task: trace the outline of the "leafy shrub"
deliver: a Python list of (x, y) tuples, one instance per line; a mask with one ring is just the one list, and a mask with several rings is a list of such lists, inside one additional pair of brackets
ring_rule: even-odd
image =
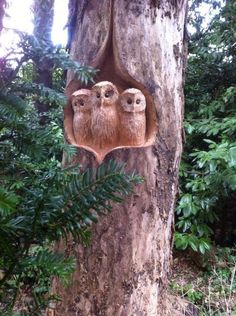
[(185, 122), (186, 144), (180, 170), (180, 195), (176, 211), (176, 225), (175, 244), (178, 249), (190, 248), (203, 254), (210, 249), (213, 241), (213, 234), (214, 224), (225, 210), (224, 206), (227, 200), (236, 193), (236, 119), (235, 112), (236, 90), (236, 65), (235, 60), (236, 52), (235, 41), (236, 34), (229, 31), (235, 29), (236, 23), (235, 15), (236, 11), (235, 3), (227, 0), (218, 14), (213, 18), (208, 27), (207, 31), (202, 28), (202, 20), (195, 19), (196, 32), (192, 35), (190, 43), (190, 50), (187, 73), (186, 88), (186, 118)]

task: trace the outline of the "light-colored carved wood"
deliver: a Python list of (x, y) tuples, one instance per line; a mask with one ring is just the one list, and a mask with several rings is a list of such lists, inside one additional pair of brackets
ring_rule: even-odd
[(92, 88), (92, 96), (93, 108), (92, 113), (91, 128), (94, 145), (95, 149), (99, 152), (101, 150), (106, 150), (106, 148), (109, 152), (112, 148), (117, 147), (118, 143), (118, 116), (117, 105), (119, 97), (118, 91), (115, 85), (108, 81), (104, 81), (94, 85)]
[(92, 94), (90, 90), (86, 89), (83, 89), (76, 91), (72, 94), (71, 98), (71, 102), (73, 111), (73, 128), (74, 136), (76, 143), (77, 144), (86, 145), (88, 146), (92, 144), (91, 121), (92, 105)]
[(119, 100), (119, 132), (120, 146), (124, 145), (132, 147), (133, 146), (145, 146), (146, 138), (145, 140), (146, 132), (146, 115), (145, 111), (146, 107), (146, 102), (145, 97), (141, 91), (133, 88), (134, 89), (127, 89), (120, 95)]
[(145, 97), (141, 91), (133, 88), (127, 89), (120, 94), (113, 83), (107, 81), (103, 81), (94, 85), (91, 90), (87, 89), (81, 89), (74, 92), (71, 97), (70, 100), (73, 111), (73, 135), (70, 135), (70, 143), (74, 145), (85, 149), (93, 153), (100, 164), (106, 155), (113, 150), (124, 147), (139, 147), (146, 146), (146, 101)]

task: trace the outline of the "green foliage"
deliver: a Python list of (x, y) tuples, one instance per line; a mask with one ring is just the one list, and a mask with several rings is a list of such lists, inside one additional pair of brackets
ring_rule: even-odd
[[(235, 30), (236, 26), (236, 7), (234, 1), (226, 1), (219, 12), (208, 25), (206, 30), (202, 28), (202, 19), (192, 18), (196, 31), (192, 36), (189, 46), (190, 50), (186, 84), (186, 118), (185, 122), (186, 144), (180, 171), (181, 190), (176, 212), (177, 216), (175, 242), (177, 249), (185, 249), (189, 247), (203, 254), (211, 248), (214, 223), (223, 211), (224, 204), (236, 190), (236, 117), (235, 112), (236, 90), (236, 48), (235, 44), (236, 36)], [(220, 6), (220, 2), (215, 2), (211, 5)]]
[(176, 282), (172, 282), (170, 285), (172, 291), (175, 293), (184, 297), (189, 301), (194, 304), (199, 304), (203, 298), (204, 297), (204, 293), (199, 289), (192, 284), (186, 283), (188, 284), (180, 285)]
[[(56, 253), (52, 251), (54, 243), (72, 237), (74, 241), (87, 243), (90, 235), (90, 226), (112, 210), (112, 202), (121, 203), (126, 195), (132, 193), (132, 187), (143, 180), (133, 172), (130, 176), (125, 173), (124, 166), (112, 161), (97, 168), (81, 172), (79, 165), (62, 169), (61, 165), (62, 151), (65, 151), (69, 160), (77, 152), (76, 148), (65, 144), (61, 125), (62, 107), (66, 100), (62, 93), (31, 82), (33, 77), (31, 73), (34, 69), (33, 61), (46, 55), (53, 61), (55, 72), (59, 69), (73, 69), (85, 83), (92, 79), (94, 70), (74, 62), (69, 59), (68, 55), (54, 47), (47, 47), (42, 43), (37, 42), (33, 37), (23, 34), (22, 39), (18, 46), (22, 49), (21, 56), (17, 63), (13, 65), (8, 59), (10, 55), (4, 59), (3, 68), (0, 79), (0, 235), (0, 313), (4, 315), (13, 315), (16, 303), (19, 314), (24, 315), (42, 315), (51, 300), (57, 299), (51, 293), (51, 278), (55, 276), (65, 280), (71, 274), (75, 266), (75, 258), (67, 257), (62, 253)], [(40, 116), (33, 105), (37, 99), (50, 105), (50, 111), (47, 115), (48, 122), (44, 125), (40, 124)], [(61, 76), (59, 71), (55, 76)]]
[(61, 46), (48, 45), (48, 42), (30, 35), (20, 33), (21, 40), (19, 44), (19, 48), (23, 54), (23, 62), (25, 59), (34, 61), (38, 63), (43, 62), (45, 58), (52, 61), (54, 66), (52, 67), (54, 68), (73, 71), (77, 79), (86, 84), (90, 81), (93, 81), (93, 77), (97, 71), (90, 67), (82, 65), (79, 63), (70, 59), (69, 54), (64, 51)]

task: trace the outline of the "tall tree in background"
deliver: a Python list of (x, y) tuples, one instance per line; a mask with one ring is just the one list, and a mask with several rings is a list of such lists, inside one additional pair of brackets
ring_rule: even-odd
[[(66, 291), (61, 290), (63, 302), (57, 309), (58, 315), (73, 316), (77, 314), (85, 316), (90, 315), (145, 315), (152, 316), (168, 314), (166, 288), (170, 267), (173, 230), (173, 216), (178, 180), (178, 170), (182, 146), (183, 86), (183, 76), (186, 54), (184, 36), (187, 0), (169, 1), (158, 1), (92, 0), (90, 1), (77, 1), (76, 22), (72, 38), (71, 55), (74, 60), (101, 69), (96, 78), (96, 82), (107, 80), (115, 83), (120, 91), (127, 88), (134, 87), (142, 90), (153, 112), (148, 124), (157, 117), (157, 131), (154, 144), (146, 148), (120, 149), (105, 159), (113, 158), (127, 162), (127, 170), (136, 169), (140, 175), (145, 176), (145, 183), (141, 188), (137, 188), (132, 198), (126, 200), (123, 206), (115, 207), (110, 215), (94, 227), (92, 240), (89, 247), (73, 246), (79, 264), (71, 285)], [(92, 155), (81, 150), (77, 159), (84, 167), (95, 162)], [(81, 86), (71, 72), (68, 77), (67, 96)], [(67, 120), (72, 120), (72, 110), (69, 104), (65, 110), (65, 122), (68, 127)]]
[(0, 34), (3, 28), (3, 19), (5, 12), (6, 1), (4, 0), (0, 0)]
[(208, 23), (203, 23), (203, 17), (200, 10), (196, 10), (196, 5), (191, 12), (191, 21), (196, 30), (189, 40), (189, 56), (186, 83), (186, 119), (185, 123), (187, 139), (181, 167), (181, 189), (180, 198), (177, 209), (177, 221), (176, 246), (181, 249), (190, 248), (204, 254), (215, 241), (220, 244), (228, 245), (235, 243), (235, 236), (236, 218), (235, 214), (236, 186), (236, 120), (235, 111), (236, 89), (236, 35), (234, 31), (236, 27), (236, 4), (234, 0), (226, 1), (202, 1), (208, 3), (209, 11), (214, 13)]
[[(35, 0), (33, 4), (34, 22), (34, 37), (38, 40), (39, 44), (43, 41), (45, 45), (45, 42), (49, 47), (53, 45), (52, 44), (51, 35), (53, 22), (54, 10), (54, 0)], [(37, 60), (33, 60), (36, 66), (36, 83), (42, 84), (46, 87), (51, 88), (52, 86), (52, 75), (53, 65), (52, 61), (48, 58), (44, 56), (38, 56)], [(41, 102), (37, 102), (36, 106), (40, 114), (42, 114), (41, 123), (44, 124), (46, 118), (43, 113), (47, 112), (49, 109), (49, 105)]]

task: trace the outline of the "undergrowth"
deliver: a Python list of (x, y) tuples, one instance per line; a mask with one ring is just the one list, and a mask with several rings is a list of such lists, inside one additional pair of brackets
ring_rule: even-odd
[(232, 248), (217, 248), (212, 251), (204, 265), (200, 267), (196, 265), (196, 261), (199, 264), (198, 258), (192, 253), (188, 256), (182, 252), (178, 252), (175, 257), (174, 262), (173, 273), (172, 280), (170, 284), (171, 291), (176, 295), (183, 297), (196, 306), (200, 316), (235, 316), (236, 314), (236, 249)]

